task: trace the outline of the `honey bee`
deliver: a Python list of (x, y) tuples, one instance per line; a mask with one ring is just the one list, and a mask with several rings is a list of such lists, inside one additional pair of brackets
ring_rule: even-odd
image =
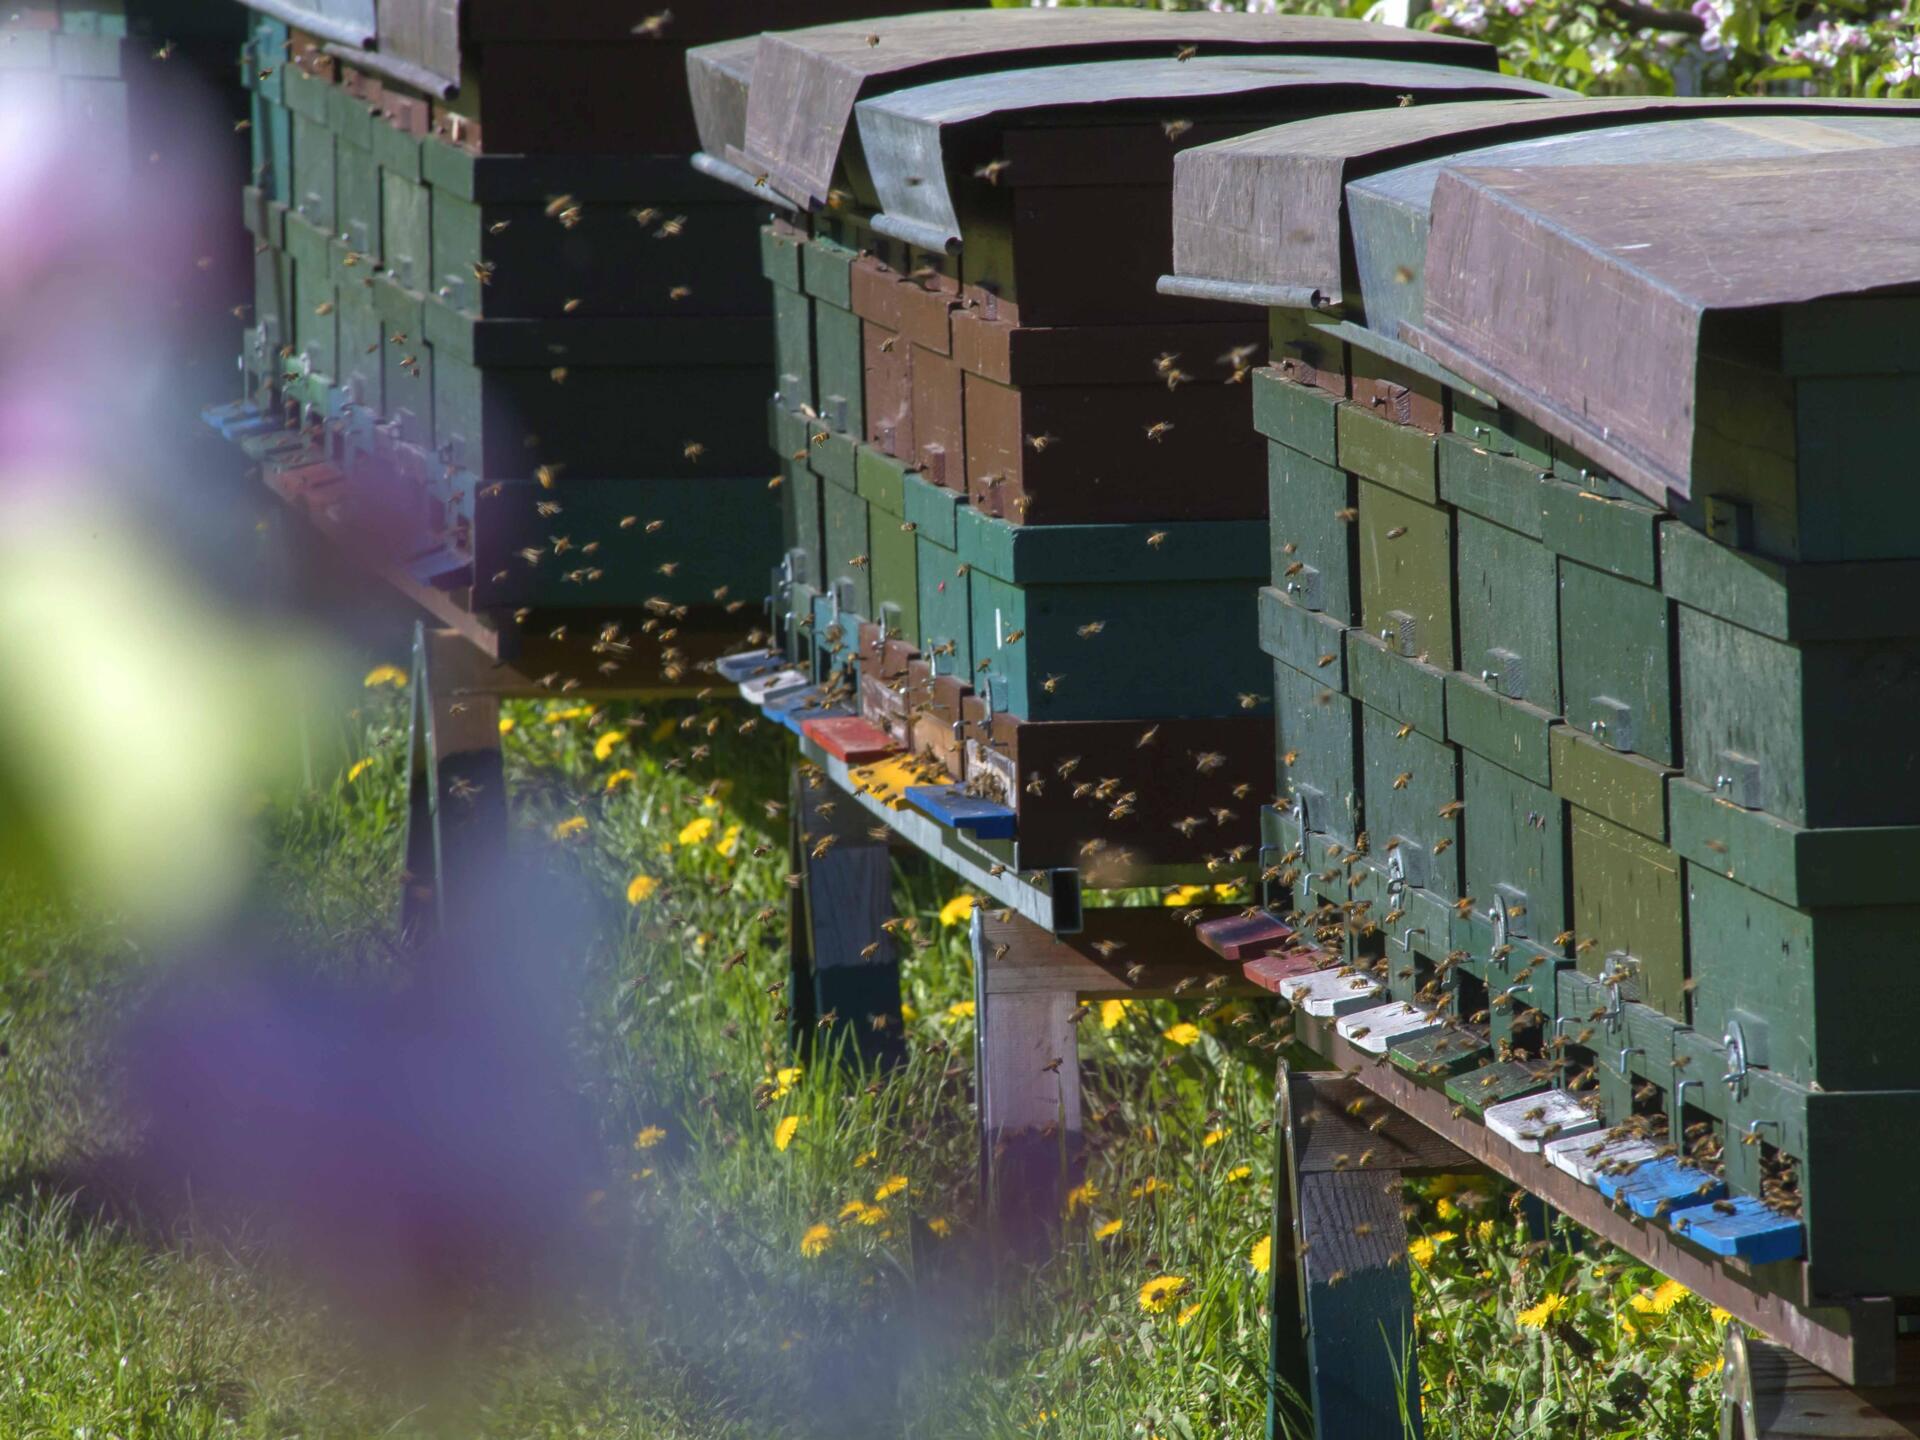
[(1150, 548), (1158, 549), (1162, 547), (1169, 536), (1168, 532), (1158, 531), (1149, 534), (1146, 538), (1146, 542)]
[(555, 486), (563, 468), (560, 464), (549, 463), (536, 467), (535, 478), (542, 488), (552, 490)]
[(664, 10), (648, 16), (633, 27), (630, 33), (639, 37), (654, 40), (663, 38), (673, 19), (672, 10)]
[(1193, 128), (1193, 121), (1182, 119), (1174, 119), (1162, 123), (1162, 128), (1169, 141), (1176, 141)]
[(334, 307), (333, 302), (321, 302), (314, 310), (315, 315), (319, 317), (324, 317), (333, 313)]
[(668, 290), (668, 299), (675, 301), (679, 301), (689, 298), (692, 294), (692, 287), (685, 285), (676, 285)]
[(1414, 776), (1412, 771), (1398, 773), (1392, 782), (1392, 788), (1396, 790), (1403, 790)]
[(1136, 748), (1143, 748), (1153, 742), (1159, 733), (1160, 726), (1156, 724), (1143, 733), (1136, 742)]
[(475, 261), (471, 267), (472, 273), (477, 282), (484, 287), (491, 286), (496, 267), (493, 262), (481, 261)]
[(563, 312), (570, 315), (576, 313), (583, 303), (580, 299), (574, 298), (569, 298), (563, 304)]
[[(1251, 710), (1257, 708), (1262, 702), (1262, 697), (1255, 693), (1243, 692), (1237, 692), (1237, 701), (1242, 710)], [(1330, 693), (1327, 700), (1320, 703), (1329, 703), (1331, 698)]]
[(1386, 539), (1391, 540), (1400, 538), (1408, 532), (1406, 526), (1396, 526), (1389, 529), (1386, 533)]
[(557, 385), (565, 384), (569, 374), (568, 367), (554, 367), (550, 372), (550, 379)]
[(881, 353), (891, 353), (897, 343), (898, 336), (890, 336), (881, 341), (878, 347)]
[(1057, 442), (1057, 438), (1048, 433), (1036, 436), (1030, 435), (1025, 437), (1027, 445), (1037, 453), (1044, 453), (1047, 448)]
[(973, 173), (975, 177), (997, 186), (1000, 177), (1013, 162), (1003, 158), (993, 160), (976, 168)]
[(1079, 638), (1089, 638), (1099, 634), (1105, 629), (1105, 622), (1100, 620), (1094, 620), (1078, 627), (1076, 632)]
[(684, 233), (688, 217), (684, 215), (678, 215), (662, 223), (654, 233), (654, 239), (664, 239), (677, 238)]
[(153, 52), (153, 59), (164, 62), (170, 60), (176, 49), (174, 42), (169, 39)]
[(695, 462), (699, 461), (705, 453), (706, 448), (702, 442), (696, 441), (689, 441), (683, 445), (683, 455), (687, 460)]
[(1440, 819), (1453, 819), (1464, 810), (1464, 801), (1449, 801), (1439, 808), (1438, 815)]
[(660, 215), (660, 211), (656, 208), (650, 207), (632, 210), (630, 214), (637, 224), (643, 228), (651, 226)]
[(1157, 443), (1175, 427), (1172, 421), (1161, 421), (1148, 425), (1145, 429), (1146, 436), (1149, 440)]
[(1356, 521), (1358, 517), (1357, 509), (1352, 507), (1345, 507), (1335, 511), (1335, 518), (1341, 522), (1350, 524)]
[(1198, 52), (1197, 45), (1182, 45), (1175, 50), (1175, 60), (1182, 62), (1195, 58)]
[(506, 232), (510, 227), (512, 222), (508, 220), (500, 220), (489, 225), (489, 234), (497, 236)]
[(1320, 656), (1317, 660), (1317, 667), (1323, 668), (1332, 663), (1339, 658), (1338, 652), (1332, 652)]

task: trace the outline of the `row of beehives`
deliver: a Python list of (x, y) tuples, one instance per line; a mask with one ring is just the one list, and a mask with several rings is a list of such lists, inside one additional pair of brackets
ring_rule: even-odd
[[(749, 688), (832, 753), (915, 751), (916, 805), (1023, 867), (1079, 867), (1094, 884), (1259, 871), (1294, 888), (1292, 915), (1413, 1010), (1350, 1026), (1472, 1112), (1582, 1072), (1608, 1122), (1640, 1124), (1717, 1175), (1682, 1167), (1649, 1214), (1729, 1183), (1746, 1256), (1783, 1243), (1755, 1195), (1826, 1226), (1810, 1285), (1831, 1292), (1916, 1285), (1857, 1232), (1877, 1215), (1864, 1135), (1914, 1111), (1901, 870), (1915, 849), (1916, 747), (1900, 728), (1914, 678), (1908, 619), (1916, 528), (1894, 441), (1904, 411), (1903, 302), (1796, 303), (1902, 283), (1896, 245), (1807, 257), (1804, 236), (1769, 237), (1762, 255), (1724, 201), (1727, 161), (1757, 193), (1818, 211), (1902, 173), (1897, 148), (1909, 111), (1762, 103), (1724, 107), (1488, 97), (1494, 76), (1328, 58), (1238, 59), (1212, 74), (1200, 16), (1112, 22), (1113, 54), (1147, 32), (1199, 55), (1038, 67), (1040, 43), (994, 19), (960, 30), (770, 37), (732, 70), (752, 81), (734, 124), (702, 127), (741, 185), (798, 205), (763, 238), (779, 331), (774, 443), (786, 462), (790, 550), (775, 611), (805, 669)], [(1597, 289), (1632, 299), (1550, 329), (1525, 305), (1541, 269), (1575, 296), (1594, 274), (1579, 246), (1534, 262), (1461, 250), (1498, 227), (1448, 216), (1444, 155), (1471, 150), (1512, 188), (1576, 164), (1606, 222)], [(1740, 256), (1681, 254), (1732, 287), (1663, 312), (1669, 233)], [(829, 114), (756, 112), (762, 82), (791, 109), (814, 73), (838, 76)], [(1249, 375), (1262, 316), (1207, 301), (1270, 306), (1276, 368)], [(1606, 281), (1650, 247), (1640, 288)], [(1154, 292), (1169, 228), (1179, 277)], [(1278, 721), (1278, 786), (1259, 756)], [(1468, 340), (1512, 340), (1477, 361)]]

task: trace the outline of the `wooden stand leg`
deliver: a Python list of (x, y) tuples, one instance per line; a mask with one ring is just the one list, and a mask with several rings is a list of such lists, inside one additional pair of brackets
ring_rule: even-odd
[(1047, 958), (1061, 945), (1055, 938), (1019, 917), (991, 920), (976, 906), (971, 929), (976, 991), (976, 1089), (981, 1130), (981, 1174), (985, 1204), (1012, 1250), (1028, 1253), (1038, 1247), (1060, 1218), (1067, 1193), (1080, 1182), (1084, 1160), (1076, 1026), (1077, 988), (1048, 973)]
[(1356, 1082), (1322, 1074), (1295, 1073), (1282, 1062), (1276, 1078), (1278, 1156), (1272, 1238), (1272, 1391), (1268, 1421), (1271, 1438), (1310, 1433), (1317, 1440), (1344, 1440), (1348, 1437), (1421, 1434), (1419, 1379), (1400, 1184), (1408, 1174), (1477, 1170), (1468, 1156), (1374, 1097)]
[[(1728, 1326), (1724, 1342), (1720, 1440), (1909, 1440), (1920, 1433), (1920, 1381), (1911, 1379), (1880, 1387), (1850, 1387), (1785, 1348), (1749, 1334), (1737, 1323)], [(1901, 1339), (1898, 1361), (1920, 1361), (1920, 1336)], [(1909, 1367), (1896, 1363), (1896, 1369), (1905, 1374)]]
[(804, 1050), (827, 1031), (846, 1036), (863, 1061), (895, 1064), (906, 1055), (900, 1008), (899, 958), (896, 938), (883, 926), (891, 916), (892, 865), (887, 845), (870, 837), (864, 810), (823, 780), (816, 786), (797, 770), (790, 789), (795, 868), (803, 877), (793, 934), (790, 1026), (797, 1048)]
[(416, 627), (411, 687), (409, 819), (402, 924), (416, 940), (483, 923), (487, 902), (506, 863), (509, 833), (499, 729), (499, 699), (476, 684), (465, 684), (486, 660), (455, 632)]

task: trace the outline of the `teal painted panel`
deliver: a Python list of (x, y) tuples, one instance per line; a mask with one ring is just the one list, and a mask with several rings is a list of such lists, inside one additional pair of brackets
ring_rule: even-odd
[(775, 371), (777, 394), (781, 404), (790, 409), (817, 406), (813, 354), (813, 303), (800, 291), (774, 286), (773, 291), (773, 316), (775, 347)]
[(941, 673), (973, 674), (973, 652), (971, 640), (971, 576), (963, 572), (957, 553), (935, 542), (923, 531), (916, 536), (918, 547), (917, 580), (919, 590), (920, 650)]
[(1365, 819), (1372, 853), (1379, 864), (1386, 864), (1392, 847), (1403, 849), (1408, 883), (1452, 902), (1462, 896), (1460, 821), (1455, 801), (1461, 799), (1458, 748), (1404, 727), (1400, 720), (1363, 705), (1362, 748), (1365, 782)]
[(1438, 481), (1440, 498), (1465, 511), (1536, 540), (1542, 538), (1542, 471), (1536, 464), (1490, 451), (1457, 435), (1448, 435), (1438, 441)]
[(1272, 583), (1300, 605), (1323, 611), (1350, 626), (1358, 618), (1358, 575), (1352, 478), (1344, 471), (1276, 442), (1268, 446), (1268, 484)]
[(336, 228), (337, 206), (336, 147), (334, 137), (326, 125), (296, 113), (292, 118), (293, 146), (293, 187), (292, 206), (295, 213), (330, 236)]
[(1290, 800), (1306, 800), (1308, 830), (1336, 839), (1348, 847), (1356, 843), (1360, 825), (1360, 705), (1349, 696), (1324, 686), (1318, 679), (1277, 662), (1273, 666), (1276, 727), (1277, 791)]
[(845, 582), (850, 588), (853, 609), (862, 615), (871, 615), (869, 507), (856, 493), (835, 484), (824, 483), (822, 489), (826, 564), (824, 589), (830, 591)]
[(1466, 887), (1482, 915), (1497, 904), (1505, 911), (1510, 934), (1548, 947), (1571, 923), (1567, 806), (1554, 793), (1468, 751), (1462, 755)]
[(1254, 423), (1260, 434), (1330, 465), (1339, 463), (1336, 414), (1339, 401), (1328, 393), (1284, 379), (1275, 369), (1259, 368), (1252, 374)]
[(1456, 518), (1461, 669), (1498, 693), (1555, 714), (1561, 710), (1557, 563), (1553, 552), (1536, 540), (1465, 512)]
[(1002, 579), (1019, 584), (1046, 582), (1124, 584), (1240, 579), (1256, 585), (1267, 571), (1267, 525), (1258, 520), (1185, 522), (1157, 526), (1150, 524), (1015, 525), (968, 507), (956, 513), (957, 546), (964, 560)]
[(904, 515), (920, 536), (948, 549), (957, 549), (958, 510), (965, 504), (965, 497), (958, 492), (934, 485), (918, 474), (910, 472), (905, 477), (903, 492)]
[(1260, 647), (1265, 653), (1335, 689), (1347, 691), (1347, 656), (1344, 629), (1335, 618), (1290, 602), (1274, 587), (1262, 587), (1258, 595)]
[(1557, 553), (1597, 569), (1648, 585), (1654, 584), (1657, 577), (1658, 530), (1662, 514), (1642, 501), (1610, 498), (1577, 485), (1551, 480), (1540, 481), (1542, 512), (1541, 541)]
[(1551, 782), (1550, 732), (1559, 719), (1551, 713), (1498, 695), (1475, 678), (1451, 671), (1446, 676), (1446, 738), (1451, 741), (1541, 786)]
[(1677, 763), (1671, 680), (1673, 642), (1669, 600), (1656, 589), (1586, 566), (1564, 561), (1560, 568), (1560, 630), (1564, 712), (1574, 728), (1599, 737), (1609, 748), (1639, 754), (1666, 765)]
[(417, 181), (382, 167), (382, 232), (381, 249), (385, 267), (393, 282), (403, 288), (424, 293), (431, 282), (432, 198), (428, 188)]
[(823, 301), (814, 306), (815, 378), (818, 410), (832, 429), (851, 435), (865, 435), (864, 404), (864, 371), (860, 319), (848, 310)]
[(379, 168), (370, 150), (349, 145), (343, 140), (336, 149), (338, 232), (347, 247), (371, 266), (378, 266), (384, 237), (382, 230), (383, 184)]
[(791, 532), (787, 539), (789, 548), (798, 551), (804, 557), (794, 579), (817, 586), (824, 574), (824, 512), (823, 481), (799, 462), (785, 461), (785, 484), (790, 500), (786, 508), (791, 518)]
[(358, 287), (340, 291), (338, 314), (339, 369), (336, 380), (351, 391), (353, 401), (377, 414), (384, 412), (382, 374), (383, 331), (370, 296)]
[(1795, 385), (1798, 543), (1787, 557), (1816, 562), (1912, 558), (1920, 528), (1920, 487), (1910, 481), (1913, 416), (1920, 412), (1920, 376), (1906, 374), (1802, 378)]
[(1392, 652), (1380, 639), (1353, 629), (1346, 634), (1349, 692), (1368, 706), (1379, 710), (1437, 740), (1447, 739), (1445, 672)]
[(1672, 845), (1677, 852), (1695, 864), (1739, 882), (1785, 904), (1808, 908), (1871, 905), (1906, 895), (1914, 874), (1920, 874), (1920, 826), (1870, 826), (1806, 829), (1722, 798), (1704, 786), (1675, 778), (1668, 787)]

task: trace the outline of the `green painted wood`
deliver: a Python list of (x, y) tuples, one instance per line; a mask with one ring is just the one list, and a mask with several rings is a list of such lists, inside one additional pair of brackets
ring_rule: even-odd
[(1657, 580), (1658, 534), (1662, 514), (1644, 503), (1615, 499), (1564, 481), (1546, 480), (1540, 481), (1541, 541), (1555, 552), (1594, 568), (1651, 586)]
[(1372, 413), (1357, 402), (1347, 402), (1337, 408), (1337, 451), (1342, 469), (1432, 505), (1438, 500), (1436, 438), (1410, 425), (1402, 425)]
[(1447, 739), (1446, 672), (1393, 653), (1380, 639), (1356, 629), (1345, 633), (1348, 691), (1368, 706), (1382, 711), (1400, 722), (1413, 724), (1418, 731), (1438, 741)]
[[(1279, 662), (1274, 663), (1277, 777), (1278, 792), (1290, 800), (1306, 800), (1308, 831), (1331, 837), (1347, 846), (1355, 845), (1360, 826), (1360, 705), (1349, 696), (1326, 686), (1316, 677)], [(1287, 834), (1286, 849), (1294, 845), (1294, 826), (1290, 821), (1281, 827)]]
[(1551, 783), (1550, 732), (1559, 721), (1556, 716), (1544, 710), (1502, 697), (1480, 682), (1456, 671), (1445, 675), (1447, 739), (1539, 785)]
[(1911, 1244), (1911, 1162), (1906, 1146), (1889, 1145), (1889, 1137), (1912, 1136), (1920, 1125), (1920, 1091), (1873, 1094), (1807, 1094), (1804, 1100), (1807, 1132), (1802, 1188), (1809, 1243), (1807, 1283), (1815, 1294), (1911, 1294), (1920, 1291), (1920, 1248)]
[(423, 142), (421, 138), (407, 134), (385, 123), (372, 127), (372, 150), (385, 175), (390, 173), (417, 185), (423, 183)]
[(1340, 691), (1347, 691), (1347, 655), (1344, 630), (1334, 618), (1292, 603), (1275, 587), (1262, 587), (1258, 594), (1259, 642), (1263, 652), (1314, 678), (1321, 685)]
[(1388, 1057), (1393, 1066), (1426, 1086), (1441, 1086), (1449, 1078), (1467, 1071), (1480, 1069), (1493, 1059), (1492, 1047), (1482, 1035), (1457, 1027), (1450, 1028), (1389, 1046)]
[(813, 306), (809, 298), (797, 290), (774, 286), (773, 291), (773, 316), (775, 351), (775, 374), (778, 400), (785, 408), (817, 407), (813, 352)]
[(808, 463), (815, 473), (849, 493), (857, 493), (857, 457), (858, 443), (851, 434), (826, 428), (821, 422), (808, 421)]
[(332, 85), (328, 87), (328, 124), (342, 146), (349, 146), (370, 155), (373, 143), (372, 134), (376, 120), (371, 108), (342, 86)]
[(813, 306), (816, 393), (819, 411), (831, 427), (850, 435), (865, 434), (864, 373), (860, 319), (849, 310), (824, 300)]
[(1446, 670), (1456, 667), (1452, 512), (1363, 479), (1358, 483), (1358, 533), (1363, 627), (1371, 634), (1385, 637), (1399, 652)]
[(1299, 603), (1353, 625), (1358, 615), (1358, 573), (1354, 516), (1354, 481), (1347, 473), (1277, 441), (1268, 445), (1269, 509), (1273, 584)]
[(1920, 826), (1821, 828), (1799, 828), (1761, 811), (1744, 808), (1691, 781), (1675, 778), (1668, 786), (1673, 848), (1696, 866), (1737, 881), (1784, 904), (1808, 908), (1871, 905), (1903, 892), (1920, 870)]
[(1608, 956), (1620, 952), (1636, 962), (1637, 974), (1624, 991), (1629, 999), (1640, 1000), (1684, 1023), (1687, 1018), (1687, 920), (1679, 857), (1669, 848), (1577, 807), (1571, 815), (1573, 909), (1578, 968), (1588, 975), (1600, 976)]
[(803, 293), (802, 284), (801, 258), (804, 242), (796, 237), (782, 233), (769, 224), (759, 228), (759, 245), (761, 260), (761, 274), (774, 285), (798, 293)]
[(1459, 435), (1446, 435), (1437, 441), (1438, 492), (1441, 499), (1465, 511), (1537, 541), (1542, 536), (1542, 471), (1535, 463), (1491, 451)]
[(1684, 607), (1679, 610), (1679, 674), (1687, 775), (1708, 788), (1724, 787), (1729, 797), (1800, 827), (1920, 824), (1920, 738), (1916, 738), (1915, 717), (1920, 714), (1920, 641), (1910, 639), (1789, 644)]
[(1553, 441), (1535, 424), (1502, 407), (1489, 407), (1458, 391), (1450, 394), (1449, 428), (1452, 433), (1463, 437), (1473, 446), (1497, 456), (1516, 458), (1534, 475), (1552, 465)]
[(916, 644), (921, 634), (919, 609), (918, 548), (915, 535), (900, 516), (870, 502), (869, 509), (869, 541), (871, 553), (873, 618), (882, 619), (898, 637)]
[(337, 315), (339, 355), (338, 382), (350, 389), (354, 402), (376, 413), (384, 413), (383, 363), (381, 354), (385, 337), (372, 297), (364, 288), (356, 286), (340, 289)]
[(856, 490), (871, 506), (897, 520), (905, 519), (904, 496), (906, 469), (900, 461), (869, 446), (860, 445), (856, 457)]
[(329, 127), (333, 120), (330, 92), (335, 88), (326, 81), (310, 75), (293, 65), (285, 66), (284, 102), (296, 115), (321, 127)]
[(918, 591), (921, 651), (940, 674), (973, 674), (970, 574), (963, 571), (957, 552), (932, 540), (924, 530), (916, 535), (918, 550), (916, 571)]
[(1399, 720), (1371, 707), (1362, 706), (1362, 744), (1366, 825), (1377, 864), (1386, 865), (1395, 841), (1402, 848), (1408, 883), (1450, 901), (1462, 898), (1461, 824), (1456, 803), (1461, 797), (1458, 748), (1404, 727)]
[(290, 206), (292, 198), (292, 118), (290, 112), (260, 92), (250, 96), (250, 139), (252, 154), (252, 180), (274, 201), (283, 206)]
[(387, 336), (382, 348), (382, 387), (387, 417), (398, 422), (399, 438), (413, 445), (430, 446), (434, 443), (434, 359), (432, 346), (424, 339), (425, 315), (423, 297), (382, 280), (373, 287), (375, 307)]
[(864, 615), (872, 614), (869, 519), (869, 506), (849, 488), (828, 482), (822, 486), (822, 498), (826, 564), (823, 588), (830, 591), (843, 583), (849, 585), (853, 609)]
[(343, 136), (337, 148), (337, 188), (338, 234), (343, 237), (345, 246), (370, 268), (379, 264), (383, 240), (382, 220), (383, 184), (379, 167), (369, 148), (351, 144)]
[(841, 310), (850, 312), (852, 308), (850, 272), (856, 251), (827, 237), (817, 236), (806, 242), (801, 258), (802, 285), (808, 294)]
[(1884, 604), (1886, 596), (1920, 592), (1920, 560), (1807, 564), (1780, 563), (1722, 544), (1688, 525), (1670, 524), (1661, 527), (1661, 588), (1676, 602), (1779, 640), (1800, 641), (1908, 637), (1920, 629), (1920, 614), (1913, 607)]
[(902, 497), (904, 518), (913, 525), (919, 535), (949, 549), (957, 549), (957, 510), (966, 503), (962, 493), (935, 485), (916, 472), (908, 472), (904, 479)]
[(1554, 554), (1538, 541), (1467, 512), (1456, 518), (1461, 669), (1497, 693), (1554, 714), (1561, 712), (1558, 566)]
[(1673, 644), (1670, 603), (1657, 589), (1567, 561), (1560, 566), (1559, 614), (1564, 713), (1572, 727), (1593, 734), (1610, 748), (1631, 752), (1665, 764), (1678, 763), (1672, 690)]
[(1252, 372), (1254, 426), (1262, 435), (1330, 465), (1339, 463), (1336, 412), (1339, 401), (1329, 393), (1286, 380), (1275, 370), (1265, 367)]
[(322, 248), (319, 263), (296, 257), (293, 268), (293, 345), (296, 353), (314, 373), (329, 377), (336, 375), (339, 355), (338, 348), (337, 292)]
[(1552, 789), (1573, 804), (1611, 820), (1662, 844), (1667, 839), (1666, 788), (1671, 771), (1640, 756), (1612, 751), (1568, 726), (1555, 726), (1549, 733)]
[(285, 65), (289, 35), (288, 26), (282, 21), (256, 13), (250, 17), (248, 65), (253, 85), (261, 96), (276, 106), (285, 106), (285, 74), (290, 67)]
[(323, 232), (330, 233), (336, 228), (337, 210), (336, 141), (324, 121), (295, 113), (292, 122), (293, 146), (293, 182), (292, 203), (295, 213)]
[(825, 573), (824, 508), (823, 481), (800, 463), (787, 460), (784, 485), (790, 501), (787, 507), (792, 517), (792, 533), (788, 546), (803, 555), (804, 571), (795, 575), (795, 579), (817, 586)]
[(1549, 1088), (1554, 1079), (1552, 1067), (1507, 1060), (1457, 1074), (1445, 1080), (1444, 1093), (1478, 1119), (1490, 1106)]
[(1463, 839), (1467, 891), (1482, 914), (1497, 905), (1505, 912), (1509, 935), (1551, 948), (1553, 939), (1568, 927), (1570, 916), (1569, 823), (1566, 803), (1551, 791), (1468, 751), (1462, 754)]
[(392, 282), (405, 289), (424, 293), (431, 278), (432, 230), (432, 197), (426, 186), (382, 164), (381, 251), (386, 271)]
[(1706, 1035), (1719, 1035), (1736, 1018), (1747, 1033), (1752, 1060), (1795, 1081), (1831, 1090), (1888, 1089), (1911, 1083), (1915, 1010), (1910, 949), (1920, 906), (1903, 904), (1809, 911), (1783, 905), (1706, 869), (1688, 865), (1688, 939), (1695, 977), (1694, 1025)]
[(1185, 522), (1161, 525), (1129, 524), (1016, 525), (966, 506), (955, 512), (957, 547), (966, 562), (1011, 583), (1136, 584), (1244, 580), (1250, 589), (1265, 576), (1268, 561), (1266, 523), (1254, 520)]

